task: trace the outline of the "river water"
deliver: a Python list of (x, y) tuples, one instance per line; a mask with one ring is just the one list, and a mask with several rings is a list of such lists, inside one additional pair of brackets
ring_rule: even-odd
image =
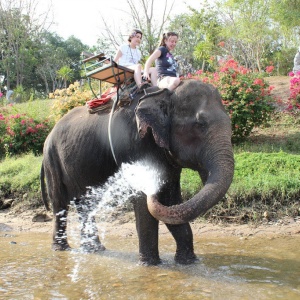
[(98, 254), (87, 254), (75, 249), (71, 251), (61, 252), (55, 252), (50, 249), (51, 237), (49, 233), (22, 233), (0, 232), (0, 299), (173, 299), (300, 299), (300, 236), (282, 236), (278, 238), (270, 239), (259, 237), (250, 237), (245, 240), (235, 237), (213, 238), (195, 238), (195, 251), (199, 259), (198, 263), (186, 266), (176, 264), (173, 259), (175, 248), (173, 239), (165, 235), (160, 241), (160, 251), (163, 262), (160, 266), (146, 267), (138, 264), (138, 242), (136, 237), (127, 237), (105, 236), (105, 245), (107, 250)]
[[(78, 250), (79, 234), (75, 222), (69, 219), (68, 226), (70, 243), (74, 250), (62, 252), (55, 252), (51, 250), (52, 235), (48, 233), (16, 232), (0, 232), (0, 299), (73, 299), (168, 299), (172, 300), (201, 299), (300, 299), (300, 236), (283, 236), (273, 239), (252, 236), (247, 239), (236, 237), (213, 238), (201, 237), (195, 238), (195, 252), (200, 259), (197, 263), (185, 266), (174, 263), (175, 244), (170, 234), (160, 235), (160, 253), (163, 263), (158, 266), (146, 267), (138, 264), (138, 241), (135, 235), (123, 237), (105, 234), (105, 228), (98, 231), (107, 250), (103, 252), (94, 254), (83, 253)], [(91, 188), (86, 198), (99, 202), (91, 214), (96, 214), (99, 209), (103, 215), (106, 210), (110, 211), (120, 205), (122, 206), (127, 198), (139, 191), (149, 194), (154, 193), (162, 182), (160, 172), (153, 168), (143, 167), (148, 165), (141, 163), (134, 166), (125, 165), (119, 173), (112, 177), (104, 187)], [(128, 190), (128, 181), (132, 188)]]

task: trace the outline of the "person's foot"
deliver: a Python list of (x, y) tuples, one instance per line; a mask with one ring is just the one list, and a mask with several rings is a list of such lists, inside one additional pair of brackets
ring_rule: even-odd
[(151, 85), (151, 84), (146, 81), (144, 82), (143, 82), (138, 86), (138, 90), (141, 91), (142, 91), (147, 88), (152, 86)]

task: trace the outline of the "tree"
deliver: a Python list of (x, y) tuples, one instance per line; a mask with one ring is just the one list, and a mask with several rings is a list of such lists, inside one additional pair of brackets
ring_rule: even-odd
[(194, 49), (193, 55), (197, 59), (202, 61), (202, 70), (204, 70), (206, 63), (210, 63), (210, 57), (213, 55), (217, 55), (218, 48), (217, 45), (220, 40), (221, 26), (220, 22), (218, 18), (218, 14), (210, 4), (205, 1), (202, 8), (199, 12), (191, 8), (192, 14), (189, 21), (191, 25), (193, 32), (197, 33), (195, 37), (198, 41)]
[(41, 20), (40, 16), (36, 15), (36, 9), (38, 1), (34, 0), (29, 0), (25, 1), (19, 0), (3, 0), (0, 4), (0, 34), (1, 56), (1, 69), (5, 71), (8, 90), (12, 82), (15, 86), (22, 85), (29, 84), (30, 80), (28, 80), (37, 62), (35, 58), (35, 43), (39, 40), (40, 34), (43, 28), (45, 19)]
[[(138, 28), (143, 32), (143, 36), (141, 50), (143, 56), (148, 56), (154, 51), (157, 46), (159, 38), (161, 37), (165, 26), (166, 27), (169, 20), (169, 16), (173, 8), (174, 0), (169, 0), (157, 1), (153, 0), (149, 1), (145, 0), (126, 0), (129, 9), (130, 21), (121, 30), (127, 29), (128, 35), (133, 28)], [(120, 44), (124, 43), (124, 37), (120, 31), (116, 33), (112, 31), (108, 21), (103, 15), (102, 19), (105, 29), (105, 31), (100, 39), (100, 44), (105, 47), (107, 43), (113, 45), (108, 50), (110, 53), (115, 52)], [(159, 11), (161, 12), (160, 18), (156, 18), (154, 14), (155, 7), (160, 7)]]
[[(64, 40), (56, 34), (45, 31), (42, 36), (41, 40), (39, 42), (39, 49), (38, 56), (39, 64), (36, 69), (36, 72), (43, 81), (43, 86), (47, 93), (54, 91), (62, 86), (59, 81), (58, 72), (63, 66), (71, 66), (71, 60), (68, 55), (65, 44)], [(78, 61), (80, 55), (78, 53)]]
[(217, 4), (220, 11), (219, 17), (221, 18), (222, 28), (221, 36), (223, 36), (225, 43), (223, 49), (224, 50), (223, 54), (232, 56), (236, 60), (248, 68), (255, 70), (262, 71), (264, 66), (264, 59), (269, 51), (273, 51), (276, 47), (279, 41), (279, 35), (275, 24), (271, 22), (269, 11), (271, 0), (221, 0), (217, 2)]
[(186, 75), (193, 72), (194, 70), (199, 68), (201, 61), (196, 58), (193, 53), (197, 44), (201, 38), (201, 32), (197, 28), (193, 29), (190, 22), (191, 18), (190, 14), (184, 13), (186, 14), (181, 14), (174, 17), (169, 26), (168, 30), (178, 33), (179, 37), (179, 41), (176, 46), (174, 50), (174, 54), (179, 64), (180, 68), (180, 75)]
[(61, 67), (57, 72), (57, 75), (62, 79), (64, 84), (64, 88), (67, 88), (67, 81), (71, 79), (72, 77), (72, 71), (73, 73), (72, 69), (67, 66), (65, 66)]

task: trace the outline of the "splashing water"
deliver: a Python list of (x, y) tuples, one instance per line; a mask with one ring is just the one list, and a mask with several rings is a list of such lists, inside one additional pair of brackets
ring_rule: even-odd
[(123, 164), (121, 167), (121, 172), (123, 177), (133, 189), (137, 191), (141, 191), (148, 195), (156, 193), (164, 182), (162, 179), (162, 172), (146, 164), (146, 162), (138, 162), (135, 164)]
[[(100, 221), (104, 221), (108, 214), (124, 206), (125, 203), (134, 197), (140, 196), (142, 191), (147, 195), (156, 193), (165, 181), (162, 180), (163, 174), (161, 171), (144, 161), (138, 161), (140, 162), (122, 164), (119, 171), (109, 178), (104, 185), (97, 187), (88, 187), (87, 193), (81, 197), (80, 206), (83, 218), (85, 219), (84, 224), (81, 225), (88, 237), (94, 230), (94, 225), (92, 220), (96, 214), (100, 217)], [(105, 228), (101, 227), (100, 239), (105, 239)]]
[(141, 192), (145, 193), (147, 195), (156, 193), (164, 182), (162, 179), (162, 172), (143, 161), (138, 161), (140, 162), (122, 164), (120, 169), (117, 173), (110, 177), (104, 185), (99, 187), (88, 187), (88, 191), (83, 198), (91, 201), (87, 201), (89, 204), (89, 209), (93, 215), (99, 210), (103, 208), (111, 208), (122, 205), (130, 198), (136, 196)]

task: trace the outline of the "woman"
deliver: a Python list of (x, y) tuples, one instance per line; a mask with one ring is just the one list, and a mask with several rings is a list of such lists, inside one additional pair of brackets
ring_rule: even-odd
[[(143, 85), (142, 78), (141, 73), (142, 75), (142, 66), (139, 62), (141, 58), (141, 52), (137, 47), (140, 45), (142, 37), (142, 32), (135, 28), (129, 36), (128, 40), (128, 44), (121, 45), (117, 52), (115, 56), (114, 61), (121, 65), (134, 70), (134, 78), (136, 83), (139, 88)], [(157, 77), (155, 68), (150, 68), (148, 72), (151, 76), (152, 85), (156, 85), (156, 79)]]
[(167, 32), (169, 33), (164, 33), (158, 48), (151, 55), (146, 62), (144, 71), (143, 78), (149, 79), (149, 73), (150, 67), (155, 60), (157, 72), (158, 77), (157, 82), (158, 87), (162, 89), (167, 88), (172, 91), (180, 84), (180, 79), (177, 74), (178, 65), (173, 56), (171, 52), (176, 46), (178, 39), (178, 34), (174, 32)]
[(294, 62), (293, 73), (295, 74), (300, 71), (300, 46), (298, 50), (298, 51), (295, 56), (294, 58)]

